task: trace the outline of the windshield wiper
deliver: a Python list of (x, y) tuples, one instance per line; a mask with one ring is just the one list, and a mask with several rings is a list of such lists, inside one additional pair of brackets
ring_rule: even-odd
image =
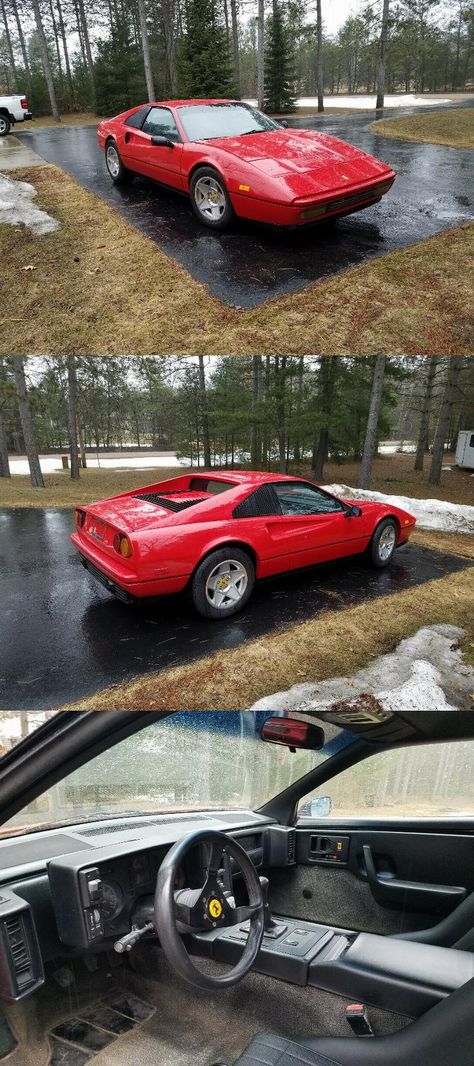
[(245, 131), (239, 136), (246, 136), (256, 134), (260, 134), (264, 132), (269, 132), (264, 130), (258, 129), (254, 129), (252, 130)]

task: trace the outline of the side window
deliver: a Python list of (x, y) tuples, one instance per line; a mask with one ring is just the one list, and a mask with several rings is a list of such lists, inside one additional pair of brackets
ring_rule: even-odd
[(124, 124), (130, 127), (134, 128), (141, 129), (144, 120), (150, 110), (149, 105), (141, 108), (133, 114), (126, 119)]
[(336, 513), (344, 510), (343, 505), (317, 488), (305, 483), (293, 482), (274, 484), (274, 490), (280, 504), (282, 515), (306, 515)]
[(156, 107), (152, 107), (149, 112), (145, 121), (142, 127), (142, 131), (152, 136), (165, 136), (175, 141), (180, 141), (180, 135), (171, 111), (167, 108)]
[(469, 740), (399, 749), (373, 755), (338, 775), (301, 800), (298, 809), (298, 820), (309, 818), (346, 821), (353, 819), (393, 819), (474, 818), (474, 791), (472, 787), (474, 776), (474, 740)]

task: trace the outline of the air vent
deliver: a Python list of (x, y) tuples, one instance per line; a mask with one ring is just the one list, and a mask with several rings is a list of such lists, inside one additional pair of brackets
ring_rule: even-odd
[(233, 518), (244, 518), (274, 515), (281, 515), (281, 508), (277, 497), (271, 486), (264, 484), (257, 489), (237, 505), (233, 511)]
[(136, 495), (134, 498), (142, 500), (167, 509), (177, 513), (197, 504), (205, 501), (206, 497), (196, 499), (175, 501), (154, 493)]
[(15, 916), (5, 920), (4, 924), (13, 967), (17, 980), (19, 988), (21, 988), (30, 981), (32, 976), (31, 967), (31, 955), (27, 941), (25, 927), (21, 916)]
[(287, 843), (287, 848), (288, 864), (290, 865), (295, 863), (296, 857), (296, 835), (295, 830), (291, 830), (288, 834)]

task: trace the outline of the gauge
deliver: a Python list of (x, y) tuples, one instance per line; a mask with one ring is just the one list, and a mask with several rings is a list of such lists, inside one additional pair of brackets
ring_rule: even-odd
[(101, 883), (101, 911), (104, 921), (111, 921), (122, 909), (124, 901), (123, 893), (118, 883), (114, 881), (103, 881)]

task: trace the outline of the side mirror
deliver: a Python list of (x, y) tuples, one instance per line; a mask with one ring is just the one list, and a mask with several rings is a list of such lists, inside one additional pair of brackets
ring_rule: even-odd
[(358, 517), (362, 515), (362, 510), (359, 506), (355, 505), (347, 508), (346, 515), (347, 518), (354, 517)]
[(163, 147), (174, 148), (174, 142), (170, 139), (165, 136), (161, 135), (151, 136), (151, 144), (156, 147)]
[(284, 119), (280, 121), (280, 127), (285, 128), (285, 129), (288, 128), (288, 122)]
[(319, 819), (328, 817), (332, 809), (332, 801), (330, 796), (323, 796), (309, 801), (299, 809), (299, 818)]
[(261, 737), (263, 741), (282, 745), (287, 747), (292, 751), (299, 749), (319, 750), (324, 747), (325, 737), (323, 729), (304, 720), (278, 717), (269, 717), (264, 723), (261, 732)]

